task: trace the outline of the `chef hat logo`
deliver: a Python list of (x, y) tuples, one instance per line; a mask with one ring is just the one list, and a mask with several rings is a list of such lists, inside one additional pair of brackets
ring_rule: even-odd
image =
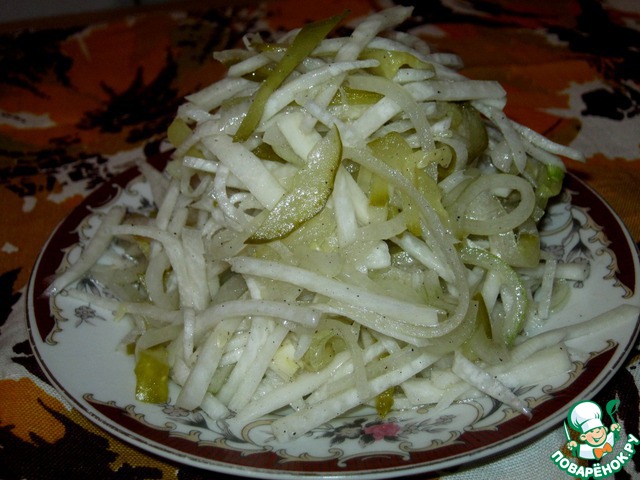
[(602, 420), (602, 410), (595, 402), (589, 401), (584, 401), (575, 405), (569, 412), (567, 417), (568, 423), (574, 430), (584, 434), (595, 428), (604, 427)]

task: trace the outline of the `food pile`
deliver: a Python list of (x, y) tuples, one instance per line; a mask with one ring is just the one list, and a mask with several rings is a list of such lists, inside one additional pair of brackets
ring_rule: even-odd
[[(241, 426), (277, 411), (272, 427), (275, 438), (286, 442), (357, 406), (370, 405), (382, 416), (393, 410), (432, 405), (440, 409), (457, 400), (487, 394), (530, 416), (529, 408), (511, 389), (571, 370), (571, 361), (560, 337), (527, 337), (528, 325), (553, 320), (553, 312), (562, 307), (571, 289), (564, 280), (583, 280), (588, 274), (588, 264), (561, 264), (541, 249), (538, 226), (550, 198), (560, 193), (564, 172), (561, 156), (579, 159), (580, 155), (505, 117), (505, 91), (497, 82), (467, 79), (459, 73), (460, 59), (452, 54), (433, 53), (421, 39), (397, 29), (411, 15), (411, 8), (393, 7), (361, 19), (348, 37), (335, 37), (333, 33), (344, 17), (340, 15), (291, 31), (274, 43), (247, 34), (244, 47), (216, 53), (215, 58), (229, 67), (226, 77), (186, 98), (167, 134), (176, 151), (163, 173), (141, 165), (158, 209), (151, 217), (116, 206), (109, 211), (80, 259), (52, 283), (48, 293), (55, 294), (86, 275), (109, 291), (115, 299), (100, 298), (101, 305), (132, 320), (132, 334), (123, 342), (135, 356), (138, 400), (170, 403), (188, 410), (200, 408), (212, 418), (227, 418), (230, 425)], [(169, 398), (169, 380), (180, 386), (177, 398)]]

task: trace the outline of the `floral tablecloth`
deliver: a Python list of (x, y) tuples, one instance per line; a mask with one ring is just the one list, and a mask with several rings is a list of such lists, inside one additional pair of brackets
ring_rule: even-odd
[[(69, 405), (50, 385), (33, 357), (26, 329), (26, 289), (35, 259), (54, 227), (94, 189), (144, 157), (153, 156), (163, 149), (166, 128), (183, 96), (221, 76), (223, 68), (212, 60), (211, 52), (238, 44), (246, 31), (276, 32), (298, 26), (301, 22), (350, 9), (352, 18), (391, 4), (390, 0), (278, 0), (256, 6), (208, 5), (166, 7), (88, 17), (57, 19), (25, 25), (0, 25), (0, 479), (90, 478), (112, 479), (190, 479), (227, 477), (159, 458), (122, 442), (92, 424)], [(470, 77), (499, 80), (508, 92), (507, 115), (558, 142), (580, 149), (588, 159), (585, 164), (567, 160), (567, 167), (601, 194), (622, 218), (637, 244), (640, 232), (640, 4), (631, 0), (532, 2), (525, 0), (441, 0), (415, 2), (414, 18), (404, 26), (423, 36), (437, 50), (457, 53), (465, 62), (464, 73)], [(441, 478), (570, 478), (548, 459), (566, 441), (560, 425), (532, 443), (480, 464), (441, 473)], [(617, 417), (627, 432), (640, 433), (638, 356), (634, 349), (626, 363), (594, 401), (602, 405), (612, 398), (621, 399)], [(640, 456), (628, 462), (618, 478), (639, 478)]]

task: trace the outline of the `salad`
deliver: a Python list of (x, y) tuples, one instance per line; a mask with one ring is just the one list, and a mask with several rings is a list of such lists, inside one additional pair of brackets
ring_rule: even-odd
[[(597, 327), (596, 320), (535, 335), (536, 326), (550, 321), (570, 295), (570, 282), (588, 278), (588, 263), (563, 264), (541, 249), (538, 226), (549, 200), (560, 192), (565, 170), (561, 157), (582, 160), (580, 153), (555, 143), (504, 116), (505, 92), (497, 82), (466, 79), (458, 71), (463, 64), (455, 55), (432, 52), (420, 38), (397, 29), (411, 14), (411, 8), (397, 6), (359, 20), (348, 37), (332, 34), (345, 17), (338, 15), (286, 33), (275, 43), (247, 34), (242, 48), (214, 53), (215, 59), (229, 66), (226, 77), (186, 97), (167, 133), (174, 150), (164, 172), (140, 164), (158, 209), (149, 217), (114, 206), (106, 215), (79, 259), (49, 285), (50, 296), (64, 290), (131, 320), (132, 329), (122, 346), (135, 360), (137, 400), (171, 404), (187, 410), (198, 409), (237, 428), (278, 411), (270, 426), (278, 441), (288, 441), (358, 406), (370, 406), (382, 417), (392, 411), (429, 405), (437, 409), (477, 395), (489, 395), (530, 417), (529, 406), (512, 392), (517, 387), (570, 371), (573, 365), (563, 342)], [(105, 286), (114, 298), (95, 297), (72, 287), (86, 276)], [(178, 398), (169, 398), (169, 382), (180, 385)]]

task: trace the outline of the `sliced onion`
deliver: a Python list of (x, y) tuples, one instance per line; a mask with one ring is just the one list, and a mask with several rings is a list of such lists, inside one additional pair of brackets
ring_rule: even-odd
[[(525, 222), (532, 215), (535, 205), (535, 194), (531, 185), (524, 179), (513, 174), (502, 174), (482, 175), (467, 186), (458, 199), (456, 203), (460, 208), (466, 208), (461, 214), (460, 223), (465, 232), (476, 235), (493, 235), (513, 230)], [(509, 192), (517, 191), (520, 195), (519, 203), (514, 209), (496, 218), (488, 218), (482, 219), (470, 218), (467, 214), (470, 206), (478, 203), (478, 198), (485, 193), (492, 193), (499, 190), (505, 190)]]

